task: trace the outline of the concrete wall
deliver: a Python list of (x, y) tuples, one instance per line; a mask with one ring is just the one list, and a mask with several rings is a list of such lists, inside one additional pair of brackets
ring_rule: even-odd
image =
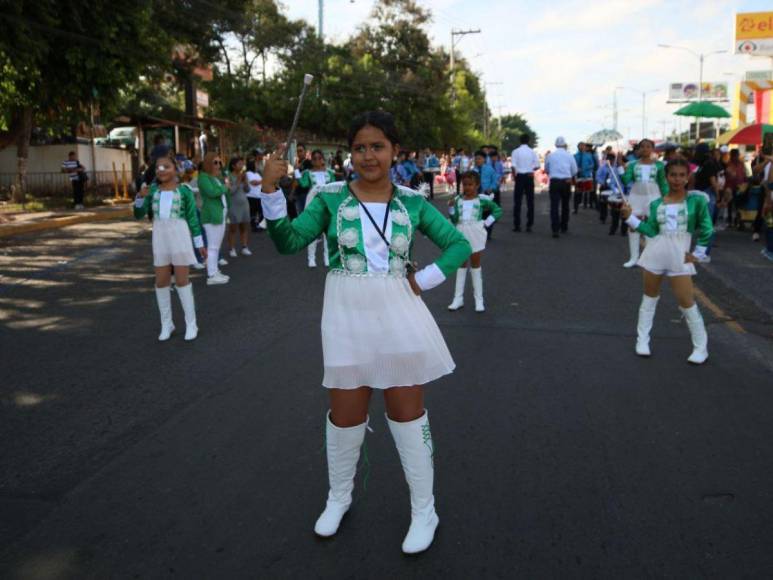
[[(82, 144), (65, 144), (57, 145), (30, 146), (29, 150), (28, 173), (43, 173), (60, 172), (62, 163), (70, 151), (75, 151), (81, 164), (90, 172), (95, 170), (92, 164), (91, 146)], [(116, 163), (116, 168), (120, 173), (121, 163), (125, 164), (127, 171), (131, 171), (131, 155), (127, 150), (101, 147), (96, 147), (96, 171), (112, 171), (112, 162)], [(0, 151), (0, 173), (16, 173), (16, 146), (10, 146)]]
[[(70, 151), (75, 151), (80, 162), (90, 174), (88, 189), (97, 186), (101, 193), (109, 190), (114, 181), (112, 163), (115, 162), (119, 183), (122, 179), (122, 162), (125, 166), (127, 182), (132, 183), (132, 168), (131, 155), (127, 150), (99, 147), (95, 147), (96, 159), (96, 172), (92, 164), (91, 146), (87, 144), (67, 144), (59, 145), (31, 146), (29, 150), (27, 188), (28, 193), (39, 195), (69, 195), (71, 186), (68, 175), (61, 172), (61, 166)], [(16, 146), (11, 146), (0, 151), (0, 193), (7, 192), (15, 181), (17, 167)]]

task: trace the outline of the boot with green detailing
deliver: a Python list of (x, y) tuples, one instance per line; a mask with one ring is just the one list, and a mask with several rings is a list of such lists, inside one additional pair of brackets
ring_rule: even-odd
[(326, 446), (329, 481), (329, 493), (325, 509), (316, 522), (314, 529), (315, 533), (322, 537), (329, 537), (334, 535), (338, 530), (341, 521), (351, 505), (356, 469), (365, 435), (367, 422), (352, 427), (344, 428), (338, 427), (332, 423), (329, 411), (326, 418)]
[(425, 409), (424, 415), (412, 421), (406, 422), (397, 422), (387, 418), (388, 425), (395, 441), (410, 491), (411, 507), (411, 524), (402, 545), (403, 552), (407, 554), (415, 554), (426, 550), (432, 544), (439, 519), (435, 511), (433, 489), (434, 470), (433, 465), (434, 447), (429, 426), (428, 413)]

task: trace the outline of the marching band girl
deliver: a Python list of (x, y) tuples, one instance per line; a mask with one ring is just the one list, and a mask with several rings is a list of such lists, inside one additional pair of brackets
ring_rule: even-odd
[[(327, 236), (331, 249), (331, 267), (326, 279), (322, 323), (324, 370), (323, 386), (329, 388), (330, 408), (325, 421), (329, 487), (327, 503), (314, 528), (319, 536), (333, 536), (351, 504), (354, 476), (368, 421), (368, 408), (373, 389), (384, 391), (387, 421), (396, 445), (410, 491), (411, 523), (401, 548), (406, 553), (419, 553), (431, 545), (439, 520), (435, 510), (433, 490), (433, 445), (424, 398), (424, 384), (452, 372), (455, 366), (439, 329), (419, 294), (434, 288), (451, 275), (471, 254), (469, 242), (419, 192), (391, 183), (390, 167), (400, 145), (392, 114), (372, 111), (355, 118), (348, 133), (353, 165), (358, 178), (350, 183), (340, 182), (325, 185), (301, 215), (291, 223), (287, 217), (284, 198), (275, 185), (288, 168), (281, 151), (266, 164), (262, 197), (270, 235), (281, 254), (297, 253), (322, 234)], [(410, 254), (418, 230), (443, 250), (435, 262), (415, 272)]]
[[(502, 216), (502, 208), (487, 197), (479, 196), (480, 175), (476, 172), (471, 171), (461, 175), (463, 194), (448, 201), (450, 220), (455, 224), (457, 229), (469, 242), (473, 252), (469, 261), (464, 263), (457, 271), (455, 292), (453, 300), (448, 309), (454, 311), (464, 307), (464, 291), (468, 266), (470, 266), (476, 313), (485, 311), (483, 295), (483, 287), (481, 263), (482, 254), (485, 249), (487, 240), (487, 233), (486, 229)], [(485, 211), (491, 212), (485, 220), (482, 216)]]
[(192, 286), (189, 280), (189, 266), (196, 262), (190, 235), (203, 258), (207, 259), (207, 250), (204, 246), (193, 192), (187, 184), (178, 184), (176, 166), (171, 158), (164, 156), (156, 160), (156, 179), (150, 186), (144, 185), (136, 197), (134, 208), (135, 218), (141, 219), (152, 211), (153, 220), (152, 237), (153, 260), (155, 269), (155, 290), (161, 321), (160, 341), (168, 340), (175, 328), (173, 323), (171, 301), (171, 277), (173, 266), (177, 293), (185, 314), (186, 328), (185, 341), (196, 339), (198, 330)]
[[(305, 189), (309, 192), (306, 198), (306, 204), (308, 206), (323, 186), (335, 181), (335, 173), (331, 170), (326, 168), (324, 154), (321, 150), (317, 149), (312, 152), (312, 168), (303, 171), (299, 180), (299, 186)], [(316, 249), (319, 242), (319, 237), (309, 244), (307, 248), (308, 268), (316, 268)], [(323, 262), (326, 268), (329, 266), (329, 253), (327, 240), (326, 236), (322, 235), (323, 249)]]
[[(629, 195), (629, 202), (634, 216), (641, 220), (647, 220), (651, 202), (661, 198), (668, 190), (663, 163), (652, 158), (654, 143), (648, 139), (642, 139), (637, 146), (638, 160), (627, 164), (623, 180), (624, 185), (631, 187)], [(635, 231), (628, 231), (630, 258), (623, 266), (628, 269), (636, 266), (640, 253), (641, 235)]]
[[(673, 292), (687, 323), (692, 338), (693, 350), (687, 361), (694, 364), (703, 364), (708, 358), (707, 344), (708, 339), (703, 319), (694, 298), (692, 276), (696, 274), (694, 263), (705, 259), (707, 247), (713, 233), (713, 227), (706, 197), (700, 192), (688, 192), (689, 165), (686, 160), (678, 158), (669, 162), (667, 169), (669, 192), (666, 196), (651, 202), (648, 221), (644, 221), (634, 215), (631, 205), (625, 204), (622, 209), (622, 214), (631, 229), (651, 238), (637, 263), (643, 270), (644, 295), (640, 306), (637, 328), (636, 354), (646, 357), (650, 356), (650, 334), (660, 293), (660, 287), (664, 277), (668, 277)], [(700, 233), (694, 251), (690, 253), (691, 240), (697, 229)]]

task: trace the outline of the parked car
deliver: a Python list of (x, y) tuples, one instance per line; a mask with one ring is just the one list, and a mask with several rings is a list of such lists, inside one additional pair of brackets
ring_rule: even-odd
[(116, 147), (126, 149), (126, 148), (133, 149), (137, 147), (137, 129), (134, 127), (116, 127), (109, 132), (108, 137), (95, 139), (95, 144), (100, 146), (109, 147)]

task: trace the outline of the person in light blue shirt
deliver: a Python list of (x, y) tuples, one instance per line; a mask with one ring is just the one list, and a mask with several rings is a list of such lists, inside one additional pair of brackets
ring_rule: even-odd
[(575, 192), (574, 199), (574, 213), (577, 214), (581, 202), (585, 209), (590, 204), (593, 208), (595, 196), (593, 195), (595, 171), (597, 167), (597, 163), (594, 155), (591, 151), (589, 145), (582, 142), (578, 144), (578, 150), (574, 156), (578, 171), (577, 177), (578, 181)]
[(484, 152), (480, 150), (475, 152), (474, 157), (475, 166), (472, 170), (480, 175), (481, 181), (479, 188), (479, 193), (493, 197), (494, 192), (498, 184), (497, 174), (491, 164), (486, 162), (486, 156)]
[(555, 143), (556, 149), (546, 158), (545, 169), (550, 178), (549, 186), (552, 238), (559, 238), (559, 232), (568, 234), (569, 212), (571, 193), (571, 186), (578, 172), (577, 164), (573, 156), (566, 149), (568, 145), (562, 136), (556, 139)]
[(439, 175), (440, 163), (436, 155), (427, 147), (424, 152), (423, 177), (424, 181), (429, 184), (430, 195), (430, 199), (434, 198), (434, 184), (435, 176)]
[(390, 176), (393, 183), (407, 187), (410, 187), (412, 174), (407, 163), (407, 154), (402, 151), (398, 155), (398, 159), (393, 165), (390, 171)]

